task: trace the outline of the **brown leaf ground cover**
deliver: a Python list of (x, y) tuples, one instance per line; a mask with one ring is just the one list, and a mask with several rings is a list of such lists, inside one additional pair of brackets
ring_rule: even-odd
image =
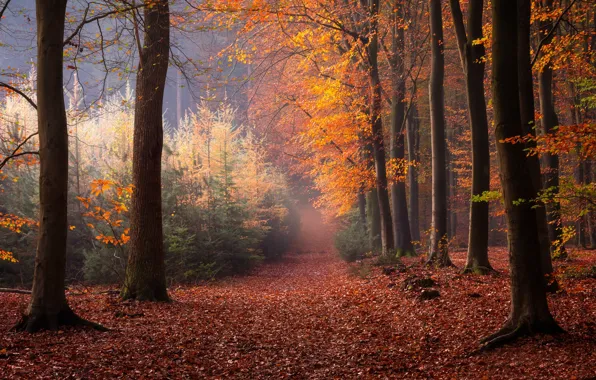
[[(31, 335), (9, 332), (27, 301), (27, 295), (0, 294), (0, 378), (85, 378), (233, 378), (250, 379), (273, 378), (336, 378), (579, 379), (596, 378), (596, 280), (585, 273), (594, 263), (595, 252), (572, 253), (572, 261), (557, 264), (558, 271), (566, 274), (562, 284), (564, 290), (549, 297), (553, 314), (568, 334), (562, 336), (526, 338), (506, 347), (483, 353), (475, 353), (479, 339), (499, 328), (508, 314), (509, 298), (506, 250), (493, 248), (490, 258), (500, 274), (488, 276), (460, 275), (457, 269), (430, 270), (421, 266), (419, 258), (408, 259), (405, 267), (386, 276), (380, 268), (361, 263), (350, 266), (338, 259), (332, 248), (329, 233), (318, 223), (312, 221), (305, 225), (300, 254), (290, 255), (284, 262), (265, 265), (251, 276), (235, 278), (205, 286), (170, 288), (171, 304), (120, 302), (114, 294), (70, 295), (69, 302), (83, 316), (110, 328), (109, 333), (77, 329)], [(410, 285), (412, 279), (432, 277), (441, 296), (427, 301), (419, 300), (420, 288)], [(454, 252), (453, 257), (455, 264), (463, 267), (465, 252)]]

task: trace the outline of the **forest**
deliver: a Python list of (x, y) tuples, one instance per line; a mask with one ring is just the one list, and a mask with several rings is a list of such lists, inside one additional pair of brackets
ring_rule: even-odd
[(596, 371), (596, 0), (0, 0), (0, 379), (208, 378), (559, 379), (595, 379)]

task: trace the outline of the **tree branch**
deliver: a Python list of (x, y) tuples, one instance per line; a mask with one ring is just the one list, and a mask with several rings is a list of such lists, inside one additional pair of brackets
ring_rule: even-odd
[(539, 56), (541, 49), (546, 42), (551, 38), (557, 28), (563, 17), (571, 8), (577, 0), (572, 0), (569, 5), (565, 8), (561, 14), (557, 19), (553, 25), (553, 26), (549, 32), (545, 37), (540, 40), (538, 47), (531, 62), (531, 67), (533, 67)]
[(0, 288), (0, 293), (7, 293), (26, 294), (31, 294), (31, 291), (29, 290), (16, 289), (6, 288)]
[(467, 37), (460, 4), (459, 0), (450, 0), (450, 6), (452, 14), (456, 35), (458, 49), (460, 54), (462, 64), (465, 70), (465, 52), (464, 48), (468, 41)]
[(85, 25), (102, 19), (115, 14), (121, 13), (125, 13), (129, 11), (137, 9), (145, 6), (144, 4), (140, 4), (123, 9), (118, 9), (111, 11), (105, 13), (88, 19), (86, 18), (89, 10), (89, 5), (86, 9), (84, 14), (83, 19), (79, 25), (77, 26), (72, 34), (64, 40), (63, 44), (64, 46), (70, 44), (73, 39), (77, 36)]
[(37, 110), (37, 106), (35, 102), (28, 96), (25, 93), (18, 89), (6, 83), (2, 82), (0, 82), (0, 87), (4, 87), (7, 88), (23, 97), (31, 106)]
[(6, 1), (3, 6), (1, 10), (0, 11), (0, 20), (1, 20), (8, 6), (11, 1), (12, 0), (6, 0)]
[(0, 171), (8, 162), (8, 161), (16, 157), (17, 157), (30, 154), (35, 154), (39, 155), (39, 152), (33, 151), (29, 151), (25, 152), (17, 153), (30, 139), (39, 134), (37, 133), (39, 132), (35, 132), (25, 138), (13, 151), (11, 154), (4, 158), (2, 162), (0, 162)]

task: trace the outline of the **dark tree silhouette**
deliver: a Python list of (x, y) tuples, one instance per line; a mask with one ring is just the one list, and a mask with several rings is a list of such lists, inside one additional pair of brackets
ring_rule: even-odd
[(169, 57), (170, 35), (169, 6), (167, 0), (150, 1), (151, 5), (144, 8), (144, 30), (143, 47), (140, 53), (139, 68), (136, 87), (133, 152), (133, 182), (134, 188), (130, 215), (131, 227), (130, 250), (123, 289), (121, 295), (123, 299), (132, 299), (156, 301), (169, 301), (166, 288), (163, 239), (161, 184), (161, 161), (163, 142), (162, 105)]
[(511, 312), (505, 324), (499, 331), (483, 340), (484, 348), (491, 348), (505, 343), (523, 335), (538, 333), (554, 333), (562, 331), (549, 311), (546, 295), (546, 289), (541, 266), (541, 253), (537, 219), (533, 201), (538, 194), (531, 175), (525, 148), (522, 144), (513, 144), (502, 141), (508, 138), (518, 136), (523, 134), (520, 110), (518, 75), (518, 43), (517, 39), (518, 27), (518, 3), (507, 0), (493, 0), (492, 12), (493, 16), (493, 91), (495, 126), (500, 174), (507, 217), (511, 278)]

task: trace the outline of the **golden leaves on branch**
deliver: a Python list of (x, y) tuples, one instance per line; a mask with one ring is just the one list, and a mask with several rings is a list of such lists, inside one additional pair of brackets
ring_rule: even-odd
[(128, 210), (127, 201), (129, 200), (134, 188), (133, 185), (123, 186), (118, 185), (115, 181), (103, 179), (95, 179), (90, 183), (91, 195), (95, 198), (87, 197), (77, 197), (87, 211), (81, 215), (95, 222), (88, 222), (87, 225), (90, 229), (96, 229), (98, 233), (95, 238), (105, 244), (110, 244), (116, 246), (123, 246), (129, 241), (130, 237), (129, 235), (130, 229), (124, 226), (124, 221), (123, 216)]

